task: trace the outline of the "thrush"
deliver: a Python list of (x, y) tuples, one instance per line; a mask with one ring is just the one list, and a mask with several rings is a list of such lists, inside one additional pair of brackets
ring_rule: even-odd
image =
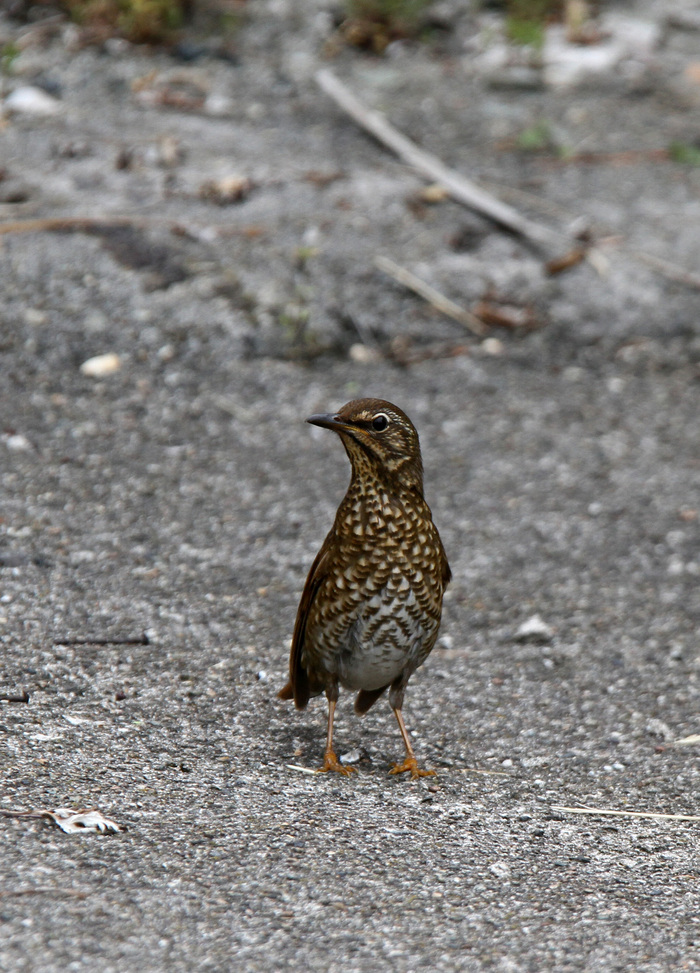
[(278, 694), (284, 701), (293, 699), (297, 708), (304, 709), (310, 698), (325, 693), (328, 701), (327, 740), (322, 771), (352, 772), (339, 762), (333, 748), (333, 722), (340, 687), (357, 692), (354, 711), (364, 715), (386, 690), (405, 746), (405, 760), (393, 767), (391, 773), (409, 772), (413, 779), (435, 773), (419, 768), (402, 714), (404, 695), (410, 676), (421, 666), (435, 645), (441, 618), (443, 594), (452, 574), (429, 507), (423, 496), (423, 470), (418, 434), (405, 412), (388, 401), (367, 398), (348, 402), (338, 413), (312, 415), (307, 422), (338, 432), (353, 467), (350, 484), (329, 532), (309, 571), (297, 612), (290, 657), (289, 681)]

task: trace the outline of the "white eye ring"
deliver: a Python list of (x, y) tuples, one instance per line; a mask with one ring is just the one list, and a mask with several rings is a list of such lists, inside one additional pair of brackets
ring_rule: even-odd
[(389, 419), (387, 415), (383, 413), (379, 413), (373, 417), (372, 422), (372, 428), (376, 431), (380, 432), (384, 430), (388, 427), (389, 423)]

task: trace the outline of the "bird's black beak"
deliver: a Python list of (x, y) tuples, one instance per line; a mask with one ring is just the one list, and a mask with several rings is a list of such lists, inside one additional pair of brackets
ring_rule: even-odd
[(338, 414), (314, 414), (306, 420), (309, 423), (338, 432), (343, 431), (348, 428), (348, 424), (343, 421)]

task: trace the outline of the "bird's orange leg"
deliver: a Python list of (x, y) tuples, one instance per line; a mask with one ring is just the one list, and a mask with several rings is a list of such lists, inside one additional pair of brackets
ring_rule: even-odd
[(324, 756), (324, 762), (322, 767), (318, 769), (318, 772), (323, 772), (334, 771), (345, 775), (349, 775), (356, 770), (355, 768), (341, 764), (338, 759), (333, 749), (333, 732), (334, 714), (337, 701), (329, 696), (328, 703), (328, 718), (327, 741)]
[(393, 711), (396, 717), (406, 750), (406, 756), (403, 764), (396, 764), (389, 773), (393, 774), (397, 774), (405, 772), (410, 772), (412, 780), (427, 776), (436, 776), (435, 770), (424, 770), (419, 768), (417, 762), (414, 751), (407, 732), (400, 708), (394, 708)]

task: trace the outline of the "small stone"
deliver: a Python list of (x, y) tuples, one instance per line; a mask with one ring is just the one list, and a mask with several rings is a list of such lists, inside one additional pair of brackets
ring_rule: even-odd
[(157, 164), (164, 168), (172, 168), (178, 165), (184, 158), (184, 152), (178, 139), (171, 135), (164, 135), (158, 139), (156, 150), (156, 156)]
[(341, 755), (339, 759), (341, 764), (346, 765), (359, 763), (362, 757), (362, 752), (358, 749), (354, 749)]
[(215, 117), (225, 117), (232, 113), (234, 105), (233, 100), (223, 94), (211, 93), (206, 98), (204, 104), (204, 112), (208, 115)]
[(484, 354), (492, 356), (498, 356), (504, 353), (504, 344), (499, 338), (486, 338), (480, 345), (480, 349)]
[(61, 103), (42, 89), (34, 86), (22, 86), (14, 90), (4, 101), (4, 107), (7, 112), (44, 117), (58, 114), (62, 109)]
[(27, 202), (32, 197), (32, 190), (28, 185), (17, 179), (10, 179), (6, 181), (4, 179), (0, 185), (0, 203), (7, 204), (14, 204)]
[(354, 343), (349, 350), (349, 356), (352, 361), (361, 364), (370, 364), (378, 361), (381, 357), (377, 350), (370, 347), (362, 343)]
[(27, 438), (21, 434), (15, 433), (7, 436), (6, 443), (7, 448), (14, 451), (26, 451), (31, 449), (31, 444)]
[(442, 202), (449, 198), (449, 194), (445, 187), (438, 183), (434, 183), (427, 186), (422, 189), (419, 195), (421, 201), (430, 204), (434, 204)]
[(489, 866), (489, 871), (496, 877), (505, 881), (509, 880), (511, 875), (511, 870), (509, 864), (503, 861), (498, 861)]
[(84, 375), (89, 377), (98, 378), (112, 374), (120, 370), (122, 363), (120, 357), (115, 353), (108, 353), (90, 358), (81, 364), (80, 368), (80, 372)]
[(48, 316), (45, 312), (35, 308), (26, 308), (23, 313), (24, 320), (27, 325), (31, 327), (37, 327), (46, 324)]
[(554, 630), (542, 619), (540, 615), (536, 614), (520, 625), (514, 636), (515, 640), (521, 642), (550, 642), (554, 634)]
[(646, 725), (646, 732), (653, 736), (659, 737), (666, 741), (672, 740), (674, 736), (674, 733), (670, 727), (663, 721), (657, 718), (651, 718)]

